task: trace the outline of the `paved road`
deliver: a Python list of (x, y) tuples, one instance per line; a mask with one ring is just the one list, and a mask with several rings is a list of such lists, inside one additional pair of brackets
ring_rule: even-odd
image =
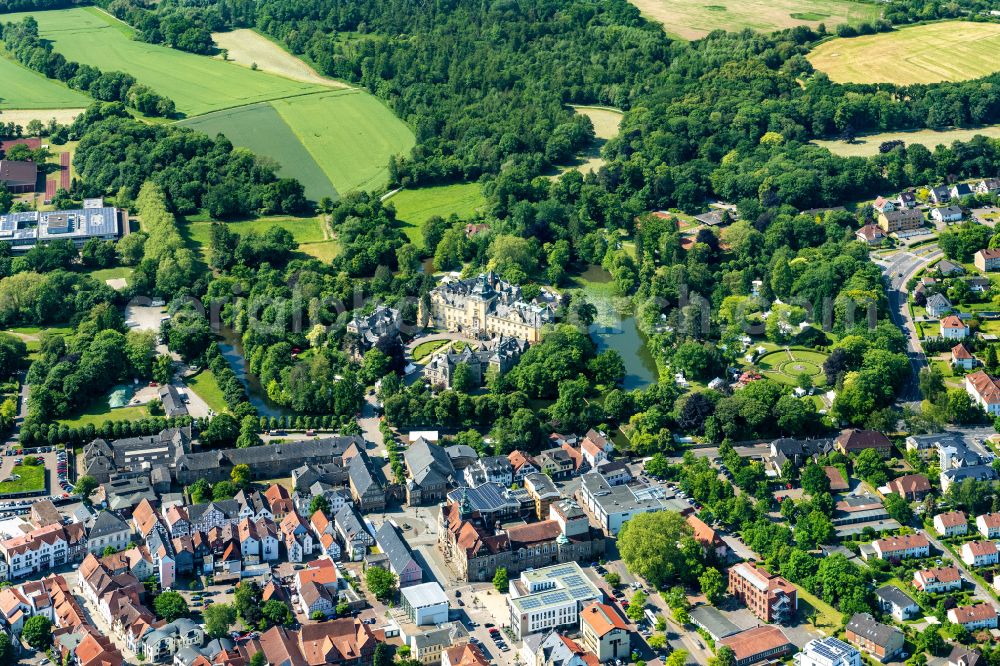
[(921, 396), (919, 389), (919, 372), (928, 365), (917, 331), (909, 311), (907, 282), (930, 262), (943, 254), (933, 243), (913, 251), (899, 252), (884, 266), (883, 271), (889, 281), (887, 293), (891, 320), (907, 335), (907, 352), (912, 370), (911, 378), (899, 396), (900, 401), (906, 403), (919, 403)]
[(964, 562), (960, 559), (951, 557), (951, 553), (936, 537), (930, 530), (923, 530), (929, 541), (937, 550), (946, 555), (952, 560), (954, 565), (958, 568), (965, 580), (973, 584), (974, 588), (974, 596), (983, 601), (988, 603), (994, 607), (1000, 609), (996, 600), (988, 589), (977, 581), (970, 573)]

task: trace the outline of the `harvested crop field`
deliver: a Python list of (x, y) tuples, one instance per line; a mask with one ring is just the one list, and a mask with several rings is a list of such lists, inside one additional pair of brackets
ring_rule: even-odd
[(813, 140), (815, 144), (828, 149), (834, 154), (847, 157), (858, 156), (866, 157), (879, 154), (879, 144), (889, 141), (902, 140), (906, 145), (921, 144), (931, 150), (940, 145), (949, 145), (955, 141), (968, 141), (978, 135), (994, 138), (1000, 138), (1000, 125), (992, 125), (979, 128), (962, 128), (938, 131), (928, 129), (908, 132), (891, 132), (857, 137), (854, 143), (849, 144), (838, 140)]
[(802, 25), (817, 27), (821, 22), (830, 27), (842, 23), (859, 23), (876, 19), (880, 16), (880, 11), (876, 5), (846, 0), (776, 0), (770, 3), (759, 0), (748, 0), (744, 2), (733, 0), (716, 0), (717, 4), (705, 4), (692, 0), (630, 0), (644, 16), (660, 23), (668, 35), (684, 39), (698, 39), (715, 30), (734, 32), (747, 28), (767, 33), (777, 30)]
[(256, 31), (248, 29), (238, 29), (230, 32), (213, 33), (212, 37), (218, 47), (227, 51), (228, 60), (250, 68), (255, 63), (259, 71), (270, 73), (294, 80), (337, 88), (348, 88), (347, 84), (322, 76), (306, 63)]
[(23, 126), (35, 119), (47, 124), (52, 119), (61, 124), (69, 124), (86, 109), (82, 108), (52, 108), (50, 109), (3, 109), (0, 113), (0, 121), (5, 123), (14, 122)]
[(840, 83), (870, 83), (889, 82), (899, 84), (931, 83), (974, 79), (1000, 70), (1000, 24), (959, 21), (942, 22), (903, 28), (892, 32), (851, 38), (836, 38), (819, 45), (807, 57), (816, 69), (824, 72), (834, 81)]

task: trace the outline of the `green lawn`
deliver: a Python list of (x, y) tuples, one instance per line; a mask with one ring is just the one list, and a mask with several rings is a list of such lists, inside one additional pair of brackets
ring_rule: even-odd
[(791, 357), (783, 348), (764, 355), (757, 360), (757, 364), (768, 377), (782, 383), (790, 385), (798, 385), (798, 376), (803, 373), (809, 375), (814, 385), (825, 385), (825, 376), (822, 366), (828, 356), (823, 353), (809, 350), (791, 349)]
[[(252, 220), (227, 223), (231, 230), (237, 233), (243, 234), (251, 232), (262, 234), (269, 228), (277, 226), (289, 230), (296, 242), (302, 244), (323, 244), (324, 238), (321, 219), (317, 217), (305, 217), (301, 218), (287, 217), (265, 217)], [(196, 252), (200, 253), (203, 260), (207, 262), (210, 254), (210, 244), (211, 222), (203, 221), (196, 221), (182, 225), (182, 230), (190, 247)]]
[(45, 486), (46, 469), (44, 465), (15, 465), (11, 473), (21, 477), (15, 480), (13, 479), (0, 482), (0, 495), (4, 495), (16, 493), (21, 493), (44, 490)]
[(447, 344), (448, 340), (435, 340), (418, 344), (413, 350), (412, 355), (414, 361), (419, 362)]
[(901, 131), (859, 136), (851, 144), (838, 140), (814, 140), (813, 143), (828, 149), (834, 154), (846, 157), (860, 156), (867, 157), (878, 155), (881, 142), (900, 140), (904, 141), (906, 145), (921, 144), (931, 150), (940, 145), (950, 146), (954, 141), (968, 141), (979, 134), (995, 139), (1000, 137), (1000, 124), (977, 128), (959, 128), (939, 131), (926, 129), (911, 131)]
[(0, 57), (0, 109), (39, 109), (84, 108), (94, 101), (86, 95), (71, 89), (60, 82), (51, 80), (33, 71), (6, 57)]
[(186, 378), (186, 383), (190, 389), (200, 397), (210, 408), (219, 413), (228, 411), (228, 407), (224, 397), (215, 377), (209, 369), (205, 368), (196, 375)]
[(72, 333), (74, 329), (71, 325), (49, 325), (47, 326), (34, 326), (16, 327), (8, 329), (5, 332), (15, 333), (30, 336), (36, 336), (43, 332), (56, 333), (56, 334), (67, 335)]
[(191, 115), (273, 99), (327, 90), (324, 86), (304, 83), (246, 68), (235, 64), (166, 47), (133, 40), (130, 28), (99, 9), (79, 8), (12, 14), (5, 16), (6, 21), (17, 21), (30, 14), (38, 20), (41, 36), (52, 42), (55, 50), (69, 60), (94, 66), (106, 71), (123, 71), (174, 101), (182, 114)]
[(271, 104), (267, 102), (220, 111), (184, 120), (180, 124), (212, 136), (223, 134), (235, 145), (247, 148), (258, 154), (265, 155), (274, 159), (281, 165), (279, 175), (297, 179), (304, 185), (306, 197), (316, 202), (324, 197), (337, 198), (338, 193), (324, 172)]
[(91, 424), (97, 426), (107, 421), (119, 421), (144, 419), (149, 417), (149, 412), (145, 406), (131, 406), (112, 409), (108, 406), (107, 396), (103, 396), (99, 400), (72, 418), (58, 420), (59, 424), (74, 427), (81, 427)]
[(819, 45), (807, 57), (816, 69), (826, 73), (835, 83), (870, 83), (889, 82), (901, 85), (967, 80), (982, 77), (1000, 69), (1000, 60), (996, 57), (1000, 48), (1000, 24), (963, 21), (942, 21), (935, 23), (900, 28), (891, 32), (850, 38), (836, 38)]
[(375, 97), (357, 90), (345, 91), (328, 91), (322, 94), (290, 99), (275, 100), (271, 104), (323, 171), (338, 193), (344, 194), (352, 190), (368, 190), (383, 187), (388, 181), (388, 164), (390, 156), (408, 154), (415, 143), (415, 137), (409, 128)]
[(88, 275), (96, 280), (103, 282), (110, 279), (124, 279), (129, 280), (134, 272), (134, 267), (120, 266), (111, 268), (88, 271)]
[(832, 606), (821, 600), (801, 587), (797, 585), (799, 605), (799, 615), (802, 617), (808, 617), (813, 610), (816, 614), (816, 622), (815, 626), (820, 629), (825, 629), (829, 632), (838, 629), (841, 625), (841, 614), (836, 611)]
[(478, 183), (467, 183), (416, 189), (404, 189), (394, 194), (385, 201), (396, 207), (397, 219), (410, 241), (417, 245), (423, 246), (422, 229), (425, 222), (433, 216), (439, 216), (446, 219), (453, 213), (462, 219), (470, 219), (486, 203)]

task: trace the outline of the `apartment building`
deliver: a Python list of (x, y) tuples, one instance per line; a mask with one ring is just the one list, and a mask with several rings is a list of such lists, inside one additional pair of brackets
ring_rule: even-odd
[(794, 615), (797, 609), (797, 589), (787, 580), (779, 576), (770, 574), (751, 562), (742, 562), (730, 568), (729, 573), (728, 591), (743, 602), (756, 616), (768, 623), (782, 623)]

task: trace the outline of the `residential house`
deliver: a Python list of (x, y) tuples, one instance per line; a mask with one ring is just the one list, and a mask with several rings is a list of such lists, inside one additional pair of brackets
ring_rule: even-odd
[(536, 473), (541, 471), (536, 461), (528, 454), (518, 450), (513, 450), (508, 456), (512, 469), (514, 483), (522, 483), (525, 476)]
[(610, 455), (614, 449), (614, 444), (602, 434), (592, 428), (587, 433), (581, 442), (580, 448), (583, 457), (586, 462), (591, 468), (595, 468), (602, 463), (608, 460)]
[(132, 528), (127, 522), (113, 512), (107, 511), (100, 511), (88, 532), (88, 539), (87, 548), (89, 552), (97, 554), (102, 553), (106, 548), (110, 547), (116, 550), (123, 550), (130, 544), (132, 535)]
[(797, 589), (783, 577), (768, 573), (751, 562), (743, 562), (729, 568), (728, 591), (743, 602), (758, 617), (768, 623), (782, 623), (794, 615), (797, 609)]
[(794, 468), (800, 468), (810, 460), (815, 461), (818, 457), (831, 451), (833, 447), (833, 439), (803, 439), (781, 438), (771, 442), (770, 449), (770, 458), (772, 466), (780, 473), (786, 462), (790, 461)]
[(977, 567), (987, 566), (997, 564), (1000, 560), (1000, 554), (994, 541), (970, 541), (962, 544), (960, 551), (961, 558), (968, 566)]
[(930, 294), (926, 301), (925, 308), (928, 315), (933, 318), (940, 318), (951, 312), (953, 308), (952, 304), (947, 297), (940, 293)]
[(946, 492), (950, 488), (953, 483), (959, 483), (968, 478), (974, 479), (978, 481), (989, 482), (996, 482), (998, 478), (997, 472), (989, 465), (975, 465), (971, 466), (965, 466), (946, 470), (941, 472), (940, 481), (942, 492)]
[(872, 547), (878, 559), (897, 559), (920, 558), (929, 556), (930, 545), (926, 536), (919, 534), (896, 536), (879, 539), (872, 542)]
[(524, 478), (524, 486), (532, 500), (534, 501), (536, 509), (536, 515), (539, 520), (545, 520), (549, 513), (549, 507), (555, 502), (562, 498), (561, 494), (549, 476), (543, 473), (536, 473)]
[(982, 180), (976, 185), (976, 194), (987, 195), (1000, 192), (1000, 179), (994, 178), (988, 178)]
[(486, 483), (492, 483), (504, 487), (510, 487), (514, 480), (513, 468), (508, 457), (504, 456), (486, 456), (477, 459), (474, 463), (464, 469), (463, 474), (466, 484), (470, 487), (476, 487)]
[(204, 641), (205, 634), (201, 625), (188, 618), (180, 618), (142, 635), (141, 643), (142, 647), (141, 652), (147, 660), (154, 662), (163, 661), (172, 657), (181, 647), (200, 647)]
[(845, 627), (845, 632), (847, 640), (862, 650), (870, 654), (877, 660), (883, 663), (893, 660), (903, 650), (904, 642), (904, 635), (900, 630), (890, 625), (877, 622), (869, 613), (859, 613), (854, 615)]
[(476, 644), (466, 644), (464, 645), (459, 645), (446, 649), (441, 656), (441, 666), (489, 666), (489, 662), (480, 647)]
[(965, 183), (957, 183), (951, 187), (949, 193), (952, 199), (959, 199), (963, 197), (972, 195), (974, 192), (971, 186)]
[(348, 467), (348, 475), (351, 497), (361, 512), (366, 513), (382, 512), (385, 508), (386, 500), (385, 491), (373, 473), (366, 453), (361, 452), (351, 457)]
[(960, 343), (951, 349), (951, 363), (953, 367), (969, 370), (973, 369), (977, 364), (977, 359), (967, 348), (964, 344)]
[(933, 219), (939, 222), (946, 223), (954, 223), (962, 220), (964, 216), (963, 210), (960, 206), (956, 206), (951, 206), (941, 207), (932, 209), (930, 214)]
[(977, 516), (975, 523), (980, 534), (987, 539), (996, 539), (1000, 538), (1000, 513), (989, 513)]
[(946, 664), (948, 666), (982, 666), (986, 663), (982, 653), (978, 648), (967, 648), (960, 645), (956, 645), (949, 654)]
[(192, 531), (208, 532), (212, 529), (235, 524), (240, 520), (240, 505), (234, 500), (224, 500), (220, 501), (212, 501), (205, 503), (187, 506), (187, 513)]
[(888, 459), (892, 454), (892, 445), (889, 439), (883, 434), (875, 430), (845, 429), (834, 441), (834, 449), (845, 455), (855, 454), (867, 449), (876, 449), (883, 459)]
[(555, 480), (564, 479), (570, 477), (577, 468), (572, 456), (566, 450), (560, 447), (543, 450), (535, 457), (535, 459), (542, 473)]
[(965, 278), (965, 282), (973, 293), (981, 294), (986, 292), (991, 288), (992, 284), (990, 280), (986, 277), (978, 275), (973, 275)]
[(879, 213), (887, 213), (896, 210), (896, 206), (893, 201), (879, 195), (873, 203), (873, 208), (876, 214)]
[(989, 415), (994, 416), (1000, 414), (1000, 382), (982, 370), (980, 370), (965, 377), (964, 385), (967, 392)]
[(875, 594), (881, 610), (901, 623), (916, 616), (921, 612), (918, 604), (898, 587), (894, 585), (886, 585), (876, 590)]
[[(284, 545), (287, 559), (294, 563), (300, 563), (313, 554), (318, 534), (315, 538), (310, 529), (310, 525), (298, 512), (293, 510), (285, 515), (279, 526), (279, 537)], [(334, 530), (331, 523), (322, 512), (316, 511), (324, 522), (324, 529), (329, 529), (330, 539), (335, 543), (333, 536)], [(337, 557), (339, 557), (339, 547), (337, 547)]]
[(188, 415), (188, 410), (183, 398), (175, 386), (171, 384), (165, 384), (158, 387), (158, 394), (164, 413), (167, 418), (174, 418)]
[(896, 210), (879, 213), (877, 219), (878, 226), (887, 234), (902, 232), (920, 228), (924, 223), (924, 217), (922, 212), (918, 209), (907, 209), (903, 210)]
[(295, 580), (295, 588), (299, 601), (299, 607), (302, 613), (311, 618), (316, 612), (326, 617), (331, 617), (336, 613), (337, 599), (338, 577), (336, 567), (331, 560), (324, 558), (312, 562), (308, 568), (297, 572)]
[(959, 264), (946, 259), (942, 259), (934, 266), (934, 270), (942, 277), (955, 277), (964, 275), (966, 272), (965, 268)]
[(910, 501), (918, 501), (924, 498), (931, 490), (931, 486), (928, 478), (921, 474), (910, 474), (896, 478), (888, 484), (889, 491), (898, 495)]
[(855, 235), (858, 240), (872, 246), (881, 244), (887, 236), (880, 227), (874, 224), (866, 224), (856, 231)]
[(373, 537), (367, 530), (361, 518), (351, 506), (343, 506), (334, 517), (334, 525), (345, 554), (352, 561), (361, 561), (367, 552), (368, 548), (376, 543)]
[(386, 520), (378, 529), (375, 536), (375, 540), (380, 549), (388, 557), (389, 569), (397, 578), (399, 587), (404, 587), (422, 582), (423, 571), (415, 559), (408, 545), (395, 525)]
[(695, 515), (692, 513), (684, 517), (687, 524), (692, 527), (694, 540), (701, 545), (705, 553), (714, 557), (720, 561), (724, 561), (728, 553), (728, 548), (726, 544), (715, 530)]
[(926, 592), (935, 593), (961, 589), (963, 582), (959, 570), (953, 566), (924, 569), (914, 572), (913, 584), (916, 589)]
[(450, 458), (444, 448), (436, 444), (432, 444), (422, 437), (418, 437), (404, 452), (404, 461), (409, 477), (406, 487), (407, 502), (410, 506), (437, 503), (444, 499), (450, 484), (454, 481), (456, 472)]
[(940, 336), (945, 339), (956, 340), (960, 340), (969, 336), (970, 329), (968, 325), (963, 322), (960, 318), (954, 315), (949, 315), (941, 319), (939, 324), (940, 330)]
[(897, 205), (901, 208), (914, 208), (918, 206), (918, 202), (915, 193), (911, 191), (903, 191), (898, 198)]
[(1000, 269), (1000, 248), (984, 248), (977, 251), (974, 255), (974, 264), (979, 271), (988, 272)]
[(581, 633), (580, 644), (596, 656), (601, 663), (626, 658), (631, 654), (631, 645), (628, 624), (616, 611), (613, 607), (594, 600), (579, 613), (580, 629)]
[(968, 519), (966, 514), (961, 511), (953, 511), (935, 515), (933, 519), (934, 528), (939, 536), (951, 537), (963, 535), (968, 532)]
[(66, 563), (77, 560), (82, 548), (87, 542), (82, 524), (52, 525), (35, 529), (24, 534), (0, 541), (0, 555), (4, 561), (5, 578), (13, 579), (48, 571)]
[(977, 631), (981, 629), (996, 629), (998, 625), (998, 617), (995, 609), (991, 603), (980, 603), (975, 605), (963, 606), (951, 609), (947, 613), (947, 619), (954, 624), (960, 624), (970, 631)]
[(946, 186), (938, 186), (929, 188), (929, 197), (933, 203), (940, 205), (951, 200), (950, 189)]

